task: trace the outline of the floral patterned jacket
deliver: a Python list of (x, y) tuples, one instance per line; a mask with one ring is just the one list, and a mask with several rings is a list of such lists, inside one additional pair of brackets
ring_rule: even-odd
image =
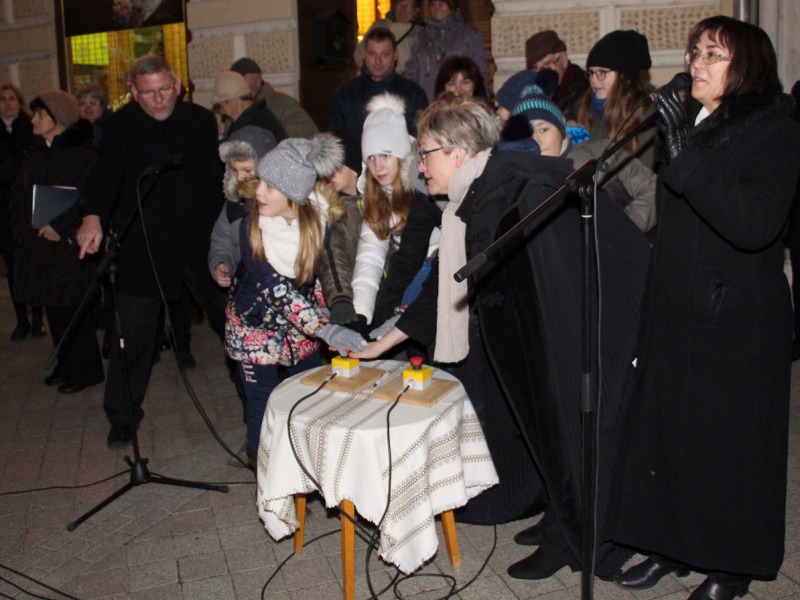
[[(228, 356), (237, 361), (261, 365), (279, 365), (292, 366), (310, 356), (319, 346), (312, 338), (317, 331), (328, 324), (328, 315), (318, 282), (313, 285), (297, 286), (295, 280), (282, 276), (266, 261), (255, 259), (246, 233), (242, 233), (240, 239), (242, 257), (230, 290), (226, 310), (225, 345)], [(242, 227), (248, 227), (249, 217), (242, 220)]]

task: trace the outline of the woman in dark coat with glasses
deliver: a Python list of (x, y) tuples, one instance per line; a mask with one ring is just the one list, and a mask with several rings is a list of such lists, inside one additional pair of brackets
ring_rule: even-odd
[(791, 118), (792, 100), (780, 90), (774, 49), (765, 32), (755, 26), (721, 16), (703, 20), (690, 31), (686, 60), (693, 79), (691, 95), (701, 106), (700, 114), (690, 124), (675, 91), (659, 92), (657, 100), (671, 161), (659, 174), (662, 189), (659, 231), (644, 304), (628, 457), (621, 492), (616, 541), (649, 554), (649, 558), (625, 572), (616, 582), (627, 589), (651, 588), (667, 573), (687, 574), (690, 568), (708, 576), (689, 598), (723, 600), (745, 595), (751, 579), (774, 579), (783, 561), (792, 327), (790, 292), (783, 270), (783, 236), (800, 172), (800, 126)]

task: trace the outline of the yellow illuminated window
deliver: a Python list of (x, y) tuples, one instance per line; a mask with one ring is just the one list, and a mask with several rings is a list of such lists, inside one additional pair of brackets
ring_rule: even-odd
[(363, 36), (375, 20), (380, 18), (384, 18), (391, 8), (391, 0), (356, 0), (358, 25), (358, 39), (360, 42)]

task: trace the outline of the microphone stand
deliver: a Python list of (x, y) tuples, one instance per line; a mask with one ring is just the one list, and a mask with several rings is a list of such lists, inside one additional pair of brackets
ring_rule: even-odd
[[(228, 486), (211, 484), (171, 478), (151, 473), (147, 467), (148, 459), (141, 457), (134, 417), (126, 353), (125, 337), (119, 310), (116, 285), (117, 266), (115, 260), (125, 234), (141, 210), (141, 203), (131, 212), (121, 229), (109, 232), (104, 255), (94, 272), (93, 278), (62, 340), (66, 339), (69, 330), (94, 292), (97, 282), (102, 275), (108, 274), (114, 311), (113, 317), (117, 333), (117, 341), (121, 355), (123, 385), (130, 425), (133, 459), (125, 455), (124, 459), (131, 469), (129, 482), (65, 527), (72, 532), (82, 523), (109, 504), (135, 487), (147, 483), (153, 483), (223, 492), (228, 493)], [(140, 198), (145, 199), (155, 185), (159, 172), (154, 173), (146, 171), (137, 179), (137, 192), (144, 177), (150, 175), (150, 184)], [(60, 348), (59, 344), (48, 362), (52, 360)]]
[(566, 177), (564, 184), (483, 251), (476, 255), (454, 274), (454, 278), (458, 283), (473, 274), (488, 261), (489, 257), (518, 236), (531, 221), (544, 213), (546, 209), (570, 192), (577, 192), (581, 199), (582, 267), (582, 301), (581, 416), (582, 461), (581, 504), (581, 600), (593, 600), (593, 586), (595, 537), (595, 457), (596, 413), (598, 390), (598, 379), (596, 374), (597, 348), (593, 342), (597, 330), (592, 317), (593, 298), (597, 291), (595, 284), (595, 220), (593, 198), (596, 172), (608, 172), (609, 166), (606, 161), (636, 135), (655, 124), (659, 112), (655, 111), (642, 120), (639, 125), (615, 143), (606, 148), (599, 159), (590, 159)]

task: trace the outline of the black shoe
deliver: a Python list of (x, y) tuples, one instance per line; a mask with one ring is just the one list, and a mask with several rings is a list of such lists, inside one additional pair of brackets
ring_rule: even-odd
[(31, 328), (31, 337), (36, 338), (45, 336), (47, 332), (45, 327), (43, 323), (34, 319)]
[(31, 326), (28, 321), (21, 321), (17, 323), (17, 324), (10, 337), (11, 341), (20, 341), (26, 338), (30, 332)]
[(196, 367), (196, 361), (190, 350), (183, 350), (178, 352), (178, 358), (180, 363), (184, 369), (191, 369)]
[(517, 533), (514, 537), (514, 542), (520, 545), (529, 546), (537, 546), (541, 544), (543, 537), (543, 527), (541, 519), (539, 522)]
[(57, 391), (62, 394), (67, 395), (74, 394), (83, 390), (88, 386), (81, 384), (76, 384), (65, 382), (58, 386)]
[(132, 434), (130, 426), (126, 425), (122, 425), (118, 426), (112, 426), (107, 437), (107, 444), (109, 447), (127, 444), (131, 440)]
[(549, 578), (562, 568), (568, 565), (573, 572), (579, 568), (575, 563), (570, 556), (564, 553), (547, 548), (540, 547), (534, 553), (522, 560), (509, 566), (507, 570), (508, 575), (516, 579), (539, 580)]
[(65, 383), (65, 380), (61, 376), (56, 373), (52, 373), (52, 374), (45, 377), (43, 382), (47, 386), (59, 385)]
[(792, 361), (795, 361), (800, 360), (800, 340), (795, 340), (793, 341), (792, 348)]
[(707, 579), (697, 588), (693, 591), (688, 600), (732, 600), (737, 597), (741, 597), (746, 595), (749, 587), (749, 583), (737, 584), (725, 584), (713, 581), (709, 578), (705, 578)]
[(665, 576), (671, 573), (675, 572), (677, 576), (685, 577), (690, 573), (687, 567), (678, 565), (661, 563), (651, 557), (640, 563), (630, 568), (619, 576), (615, 581), (617, 585), (623, 588), (637, 590), (650, 588), (654, 586)]

